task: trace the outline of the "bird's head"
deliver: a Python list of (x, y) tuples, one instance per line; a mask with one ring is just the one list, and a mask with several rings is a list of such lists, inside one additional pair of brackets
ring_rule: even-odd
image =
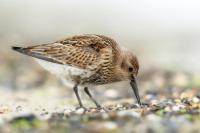
[(137, 85), (136, 78), (137, 75), (139, 70), (139, 63), (136, 56), (131, 52), (127, 50), (124, 50), (121, 62), (117, 73), (119, 74), (118, 76), (122, 81), (125, 80), (130, 80), (130, 84), (133, 90), (135, 95), (138, 102), (138, 104), (140, 104), (141, 106), (140, 98)]
[(120, 73), (121, 79), (122, 80), (130, 80), (135, 79), (138, 73), (139, 69), (139, 63), (137, 57), (131, 52), (127, 50), (124, 50), (121, 63), (120, 64), (120, 69), (122, 70), (118, 71)]

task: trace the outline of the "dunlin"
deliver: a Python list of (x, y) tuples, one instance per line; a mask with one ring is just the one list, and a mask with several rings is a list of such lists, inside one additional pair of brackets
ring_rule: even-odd
[(136, 81), (136, 77), (138, 73), (139, 68), (139, 64), (137, 59), (135, 55), (130, 51), (126, 49), (121, 47), (112, 39), (108, 37), (101, 35), (85, 34), (87, 35), (80, 35), (69, 37), (68, 38), (51, 43), (33, 46), (25, 47), (12, 47), (13, 50), (17, 51), (26, 55), (31, 56), (37, 59), (42, 66), (49, 71), (59, 76), (63, 80), (67, 83), (71, 83), (74, 85), (73, 89), (78, 100), (80, 107), (84, 107), (81, 101), (78, 91), (78, 86), (80, 85), (84, 87), (85, 92), (95, 104), (99, 108), (101, 107), (99, 103), (95, 100), (89, 91), (88, 86), (102, 85), (116, 82), (129, 80), (137, 100), (138, 104), (142, 105), (141, 104), (137, 86)]

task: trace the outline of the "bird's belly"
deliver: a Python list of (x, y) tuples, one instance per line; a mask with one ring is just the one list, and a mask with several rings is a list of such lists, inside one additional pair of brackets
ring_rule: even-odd
[(76, 83), (77, 76), (81, 81), (81, 79), (88, 78), (92, 75), (93, 75), (93, 72), (88, 70), (82, 69), (75, 67), (71, 67), (73, 66), (59, 64), (53, 63), (46, 61), (38, 59), (36, 59), (43, 68), (44, 68), (53, 74), (54, 74), (60, 77), (66, 81), (64, 82)]

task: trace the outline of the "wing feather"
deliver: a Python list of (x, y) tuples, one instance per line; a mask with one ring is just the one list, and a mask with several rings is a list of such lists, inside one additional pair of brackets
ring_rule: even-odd
[(116, 56), (114, 56), (114, 58), (116, 58), (118, 50), (118, 46), (116, 42), (109, 38), (104, 36), (94, 35), (78, 35), (80, 36), (75, 36), (71, 37), (58, 41), (54, 43), (40, 45), (32, 46), (25, 48), (21, 48), (19, 52), (26, 54), (33, 57), (45, 60), (52, 62), (61, 64), (65, 64), (82, 68), (96, 68), (93, 66), (98, 66), (98, 64), (102, 62), (101, 60), (102, 54), (104, 54), (105, 53), (103, 49), (108, 48), (106, 49), (111, 49)]

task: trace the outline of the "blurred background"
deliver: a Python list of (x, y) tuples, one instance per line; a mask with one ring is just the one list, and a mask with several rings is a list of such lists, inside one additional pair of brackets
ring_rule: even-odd
[[(140, 71), (140, 78), (148, 78), (148, 76), (158, 70), (174, 72), (184, 72), (197, 76), (194, 78), (199, 80), (200, 64), (199, 60), (200, 54), (199, 50), (200, 48), (200, 1), (175, 0), (165, 1), (155, 0), (151, 1), (145, 0), (140, 1), (120, 0), (103, 0), (99, 1), (95, 0), (61, 0), (57, 1), (51, 0), (22, 0), (18, 1), (14, 0), (1, 0), (0, 3), (0, 60), (0, 83), (3, 88), (7, 88), (11, 89), (16, 88), (18, 83), (21, 88), (27, 88), (26, 84), (32, 84), (32, 82), (37, 82), (37, 84), (42, 84), (45, 78), (50, 76), (31, 59), (14, 52), (10, 47), (14, 45), (19, 46), (27, 46), (51, 42), (70, 36), (78, 34), (100, 34), (112, 37), (120, 44), (132, 50), (139, 58), (141, 68)], [(187, 78), (179, 74), (180, 78), (180, 82), (187, 80)], [(30, 81), (24, 81), (29, 80), (30, 75)], [(43, 73), (41, 77), (41, 72)], [(22, 77), (18, 75), (23, 75)]]
[[(62, 84), (59, 79), (48, 73), (32, 59), (11, 50), (11, 46), (28, 46), (52, 42), (70, 36), (81, 34), (100, 34), (108, 36), (116, 40), (119, 44), (132, 50), (138, 56), (140, 64), (140, 70), (138, 80), (142, 101), (156, 103), (163, 102), (159, 105), (166, 105), (166, 99), (170, 101), (170, 97), (183, 99), (187, 97), (195, 98), (195, 102), (199, 105), (200, 91), (200, 60), (200, 1), (196, 0), (150, 0), (69, 0), (0, 0), (0, 117), (0, 126), (2, 125), (4, 117), (10, 119), (10, 116), (23, 115), (27, 113), (36, 115), (38, 110), (41, 118), (48, 116), (52, 112), (65, 112), (70, 107), (76, 107), (77, 102), (71, 88), (67, 89)], [(126, 83), (119, 83), (112, 86), (105, 86), (93, 90), (99, 101), (105, 105), (112, 101), (118, 104), (118, 100), (128, 99), (129, 103), (133, 103), (133, 94), (130, 89), (130, 85)], [(150, 120), (149, 124), (152, 125), (152, 120), (157, 120), (158, 116), (149, 116)], [(171, 124), (172, 129), (174, 129), (174, 125), (183, 120), (181, 118)], [(168, 107), (175, 110), (179, 109), (175, 101), (173, 106)], [(84, 103), (89, 106), (94, 105), (84, 99)], [(141, 124), (147, 123), (145, 119)], [(178, 131), (180, 125), (175, 127)], [(46, 110), (49, 112), (43, 115)], [(197, 130), (200, 124), (197, 123)], [(143, 129), (142, 126), (137, 129)], [(131, 123), (130, 128), (133, 128)], [(195, 105), (194, 108), (198, 109)]]
[[(0, 82), (1, 88), (10, 89), (18, 89), (35, 87), (35, 84), (45, 84), (45, 81), (50, 75), (31, 59), (15, 52), (11, 50), (11, 46), (27, 46), (51, 42), (70, 36), (80, 34), (100, 34), (112, 37), (120, 44), (132, 50), (138, 56), (140, 63), (140, 81), (149, 80), (151, 75), (159, 71), (159, 75), (167, 75), (166, 77), (156, 79), (155, 83), (163, 84), (163, 80), (170, 78), (167, 84), (173, 84), (174, 81), (168, 72), (179, 73), (174, 77), (178, 85), (185, 86), (192, 77), (185, 76), (185, 73), (195, 75), (195, 85), (199, 80), (200, 64), (199, 60), (200, 54), (199, 50), (200, 48), (200, 1), (175, 0), (165, 1), (155, 0), (151, 1), (145, 0), (140, 1), (120, 0), (103, 0), (99, 1), (95, 0), (61, 0), (57, 1), (51, 0), (1, 0), (0, 3), (0, 62)], [(57, 81), (53, 76), (53, 80), (57, 87)]]
[(180, 69), (187, 70), (190, 72), (199, 72), (200, 68), (200, 63), (198, 59), (200, 56), (199, 48), (200, 36), (200, 1), (176, 0), (165, 1), (155, 0), (151, 1), (145, 0), (140, 1), (120, 0), (103, 0), (99, 1), (95, 0), (61, 0), (57, 1), (51, 0), (22, 0), (18, 1), (14, 0), (1, 0), (0, 3), (0, 37), (1, 53), (11, 53), (12, 56), (20, 56), (10, 51), (10, 46), (13, 45), (25, 46), (50, 42), (69, 36), (77, 34), (91, 33), (107, 35), (117, 40), (120, 44), (132, 49), (139, 56), (141, 64), (141, 71), (145, 68), (151, 67)]

